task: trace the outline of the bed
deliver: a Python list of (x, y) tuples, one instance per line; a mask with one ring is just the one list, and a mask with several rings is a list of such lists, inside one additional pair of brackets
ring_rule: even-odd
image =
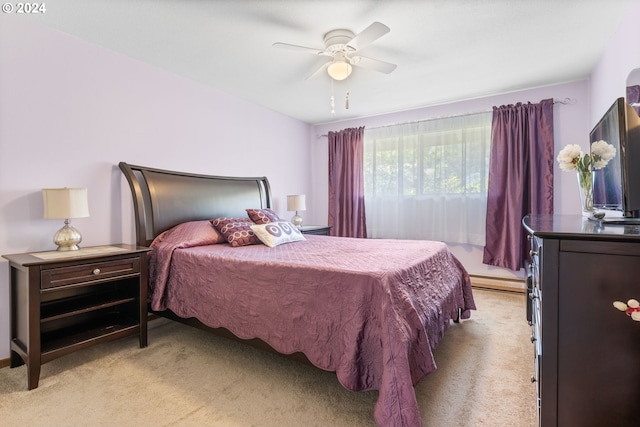
[(150, 253), (149, 306), (153, 313), (250, 343), (311, 364), (326, 371), (335, 372), (341, 384), (351, 391), (379, 390), (374, 412), (376, 423), (381, 426), (422, 426), (414, 385), (437, 368), (432, 352), (452, 322), (468, 318), (475, 307), (468, 274), (443, 242), (347, 238), (304, 234), (301, 239), (271, 247), (261, 243), (234, 246), (213, 227), (211, 220), (223, 218), (248, 218), (247, 209), (257, 212), (272, 212), (270, 186), (266, 177), (225, 177), (186, 173), (132, 165), (121, 162), (120, 167), (132, 191), (137, 244), (154, 248)]

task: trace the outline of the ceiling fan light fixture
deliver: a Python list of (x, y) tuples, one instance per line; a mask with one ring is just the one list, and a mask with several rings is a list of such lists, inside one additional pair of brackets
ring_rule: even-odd
[(352, 66), (348, 63), (344, 61), (334, 61), (327, 67), (327, 71), (330, 77), (338, 81), (346, 79), (351, 74), (352, 70)]

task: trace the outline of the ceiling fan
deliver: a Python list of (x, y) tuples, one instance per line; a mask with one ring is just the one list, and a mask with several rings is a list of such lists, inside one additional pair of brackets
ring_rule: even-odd
[(273, 44), (273, 47), (286, 49), (333, 58), (324, 64), (306, 79), (310, 79), (326, 69), (329, 75), (335, 80), (344, 80), (352, 73), (352, 65), (370, 69), (387, 74), (392, 72), (398, 66), (391, 63), (358, 55), (357, 51), (367, 46), (390, 31), (389, 27), (379, 22), (374, 22), (357, 35), (347, 29), (337, 29), (327, 32), (324, 36), (325, 49), (319, 49), (278, 42)]

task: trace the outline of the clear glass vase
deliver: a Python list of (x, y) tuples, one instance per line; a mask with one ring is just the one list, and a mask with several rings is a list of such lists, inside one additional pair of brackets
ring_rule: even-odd
[(582, 214), (584, 216), (591, 216), (594, 210), (593, 205), (593, 194), (592, 192), (593, 180), (591, 171), (577, 171), (577, 175)]

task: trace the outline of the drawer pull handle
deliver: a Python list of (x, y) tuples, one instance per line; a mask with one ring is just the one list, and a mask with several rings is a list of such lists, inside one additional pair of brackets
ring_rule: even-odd
[(92, 273), (95, 275), (99, 275), (101, 272), (102, 271), (98, 268), (94, 269)]

